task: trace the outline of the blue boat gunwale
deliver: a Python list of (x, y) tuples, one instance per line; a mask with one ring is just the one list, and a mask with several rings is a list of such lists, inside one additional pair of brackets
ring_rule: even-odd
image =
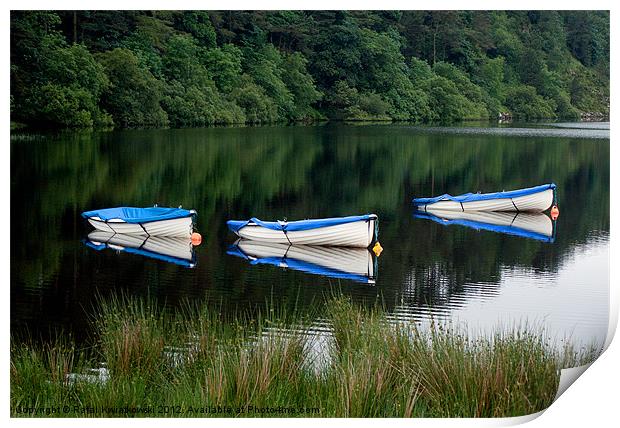
[(325, 227), (351, 223), (361, 221), (367, 222), (371, 220), (378, 220), (377, 214), (366, 214), (364, 215), (328, 218), (320, 219), (310, 219), (291, 221), (264, 221), (254, 217), (248, 220), (228, 220), (227, 223), (228, 228), (235, 233), (247, 226), (256, 226), (278, 231), (298, 231), (311, 230)]
[(444, 194), (436, 197), (414, 198), (412, 201), (415, 206), (428, 205), (443, 201), (451, 201), (463, 203), (496, 199), (507, 199), (520, 197), (543, 192), (552, 189), (555, 193), (556, 186), (555, 182), (527, 188), (498, 192), (482, 193), (467, 193), (455, 196), (448, 194)]
[[(81, 213), (82, 217), (91, 221), (99, 222), (104, 224), (114, 220), (120, 220), (126, 223), (133, 224), (144, 224), (168, 220), (171, 220), (197, 216), (196, 210), (186, 210), (182, 208), (160, 207), (154, 207), (118, 207), (87, 211)], [(141, 217), (139, 216), (131, 216), (126, 214), (134, 214), (141, 211), (149, 213), (150, 215)], [(159, 214), (153, 212), (161, 211)], [(97, 216), (98, 219), (92, 218)]]
[[(125, 223), (134, 224), (144, 224), (158, 222), (162, 221), (178, 219), (190, 217), (197, 214), (192, 214), (190, 215), (182, 216), (171, 218), (148, 220), (137, 222), (129, 222), (125, 221)], [(104, 220), (99, 219), (99, 220), (90, 217), (86, 217), (88, 220), (100, 223), (102, 223), (106, 224), (110, 222), (110, 220), (114, 220), (116, 219)]]

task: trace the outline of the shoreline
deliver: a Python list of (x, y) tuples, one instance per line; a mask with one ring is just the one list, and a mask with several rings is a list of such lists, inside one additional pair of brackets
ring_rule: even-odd
[(328, 119), (324, 120), (291, 122), (242, 123), (236, 124), (214, 124), (196, 127), (115, 127), (99, 128), (95, 127), (85, 128), (36, 127), (23, 123), (11, 121), (10, 130), (11, 134), (38, 132), (47, 134), (52, 133), (73, 132), (77, 133), (84, 132), (139, 131), (201, 129), (224, 129), (247, 128), (276, 127), (317, 126), (342, 125), (358, 126), (387, 125), (408, 125), (421, 128), (446, 127), (457, 127), (461, 125), (481, 124), (502, 126), (514, 124), (526, 124), (539, 125), (569, 123), (605, 123), (610, 121), (609, 116), (602, 116), (596, 119), (550, 118), (542, 118), (526, 120), (512, 119), (508, 121), (484, 118), (476, 119), (466, 119), (454, 122), (433, 122), (425, 123), (403, 120), (369, 120), (365, 119), (355, 120)]
[[(166, 313), (147, 300), (120, 296), (101, 302), (92, 320), (96, 332), (94, 346), (78, 349), (72, 341), (61, 338), (47, 345), (11, 344), (11, 417), (135, 417), (194, 417), (217, 416), (242, 417), (271, 416), (366, 417), (495, 417), (521, 416), (541, 411), (552, 403), (557, 391), (560, 369), (592, 362), (600, 353), (595, 346), (577, 352), (569, 346), (558, 352), (548, 346), (543, 333), (522, 328), (496, 331), (491, 337), (473, 339), (448, 325), (439, 324), (429, 331), (421, 331), (414, 325), (389, 321), (382, 307), (360, 308), (341, 296), (335, 296), (309, 316), (286, 311), (242, 314), (225, 323), (216, 310), (188, 303), (183, 309)], [(329, 335), (317, 343), (309, 326), (316, 315), (330, 324)]]

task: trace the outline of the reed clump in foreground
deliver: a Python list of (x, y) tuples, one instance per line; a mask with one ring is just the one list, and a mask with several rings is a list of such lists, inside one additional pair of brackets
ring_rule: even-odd
[[(80, 349), (61, 340), (46, 346), (13, 345), (11, 352), (11, 411), (13, 416), (150, 416), (232, 416), (407, 417), (500, 417), (530, 414), (548, 408), (556, 394), (560, 368), (566, 364), (575, 365), (591, 361), (596, 352), (576, 353), (569, 350), (559, 353), (545, 343), (542, 333), (519, 329), (482, 339), (473, 339), (447, 326), (438, 326), (422, 331), (409, 324), (393, 322), (380, 307), (360, 308), (343, 297), (335, 297), (318, 314), (329, 330), (312, 328), (310, 321), (294, 314), (266, 311), (267, 315), (243, 316), (224, 323), (216, 310), (192, 306), (170, 313), (142, 300), (123, 298), (102, 302), (96, 318), (97, 343), (93, 349)], [(50, 408), (59, 410), (45, 413)]]

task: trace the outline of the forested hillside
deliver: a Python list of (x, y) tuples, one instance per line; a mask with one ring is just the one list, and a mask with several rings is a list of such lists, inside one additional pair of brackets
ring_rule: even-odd
[(354, 120), (402, 120), (420, 123), (451, 122), (467, 119), (496, 119), (501, 112), (523, 119), (558, 118), (605, 115), (609, 113), (609, 12), (557, 11), (249, 11), (11, 11), (11, 121), (30, 125), (54, 127), (187, 127), (220, 124), (289, 122), (325, 119)]

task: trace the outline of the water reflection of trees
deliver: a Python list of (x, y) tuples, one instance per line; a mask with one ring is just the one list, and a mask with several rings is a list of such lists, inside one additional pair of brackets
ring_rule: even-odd
[[(258, 273), (225, 255), (224, 249), (230, 238), (224, 222), (232, 217), (303, 218), (374, 212), (380, 215), (380, 240), (390, 250), (380, 259), (379, 274), (381, 290), (355, 290), (360, 299), (374, 299), (379, 291), (390, 306), (402, 295), (419, 304), (439, 304), (450, 296), (459, 296), (465, 283), (484, 284), (484, 292), (492, 292), (501, 277), (501, 266), (524, 266), (545, 272), (554, 271), (573, 245), (587, 241), (589, 234), (609, 231), (609, 142), (566, 138), (517, 138), (497, 136), (465, 136), (424, 133), (408, 127), (343, 127), (327, 126), (165, 130), (70, 134), (30, 141), (14, 141), (11, 146), (11, 274), (14, 298), (47, 306), (51, 300), (66, 306), (68, 313), (91, 298), (94, 285), (112, 283), (169, 298), (174, 283), (174, 296), (206, 294), (222, 296), (234, 306), (238, 302), (264, 302), (274, 295), (287, 300), (316, 301), (328, 288), (307, 286), (321, 281), (299, 274), (263, 269)], [(81, 211), (100, 206), (155, 204), (191, 207), (199, 211), (199, 229), (205, 238), (198, 270), (180, 275), (176, 268), (157, 264), (119, 263), (113, 273), (104, 269), (106, 258), (95, 258), (73, 244), (88, 230), (79, 217)], [(554, 245), (456, 228), (445, 228), (412, 218), (409, 200), (415, 196), (518, 188), (552, 181), (558, 184), (561, 211), (556, 241)], [(404, 292), (413, 283), (413, 292)]]

